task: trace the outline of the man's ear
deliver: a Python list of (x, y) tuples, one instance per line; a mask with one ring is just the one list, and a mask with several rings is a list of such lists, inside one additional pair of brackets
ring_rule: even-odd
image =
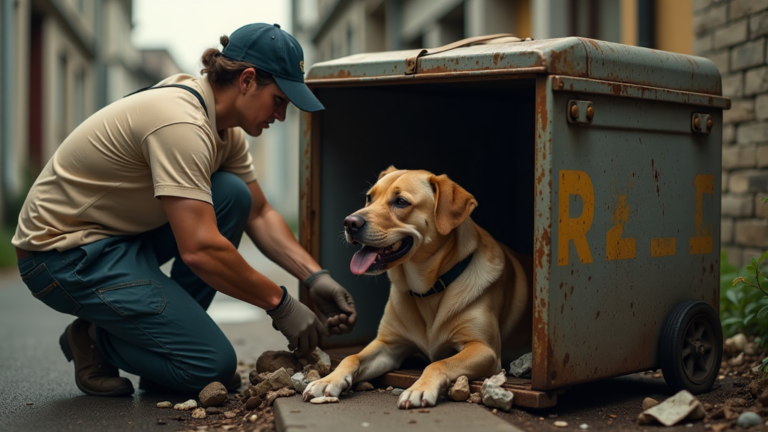
[(252, 86), (257, 86), (256, 77), (256, 70), (253, 68), (247, 68), (241, 72), (238, 82), (239, 91), (243, 94), (247, 93), (248, 89)]
[(380, 173), (378, 179), (376, 180), (379, 180), (386, 175), (393, 172), (397, 171), (399, 170), (392, 165), (391, 164), (388, 168)]
[(479, 205), (473, 195), (451, 180), (445, 175), (431, 176), (429, 180), (435, 195), (435, 205), (434, 216), (437, 229), (440, 234), (446, 235), (465, 221), (472, 211)]

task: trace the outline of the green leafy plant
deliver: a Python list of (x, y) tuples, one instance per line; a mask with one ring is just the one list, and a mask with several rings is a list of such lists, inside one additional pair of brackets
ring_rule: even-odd
[(768, 251), (758, 257), (754, 257), (742, 272), (736, 267), (727, 263), (727, 254), (723, 251), (721, 255), (720, 315), (724, 336), (729, 337), (737, 333), (742, 333), (746, 336), (760, 337), (759, 345), (765, 347), (768, 343), (768, 294), (766, 281), (768, 277), (762, 270)]

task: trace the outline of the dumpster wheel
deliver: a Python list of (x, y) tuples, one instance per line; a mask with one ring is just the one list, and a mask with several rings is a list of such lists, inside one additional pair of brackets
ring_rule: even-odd
[(660, 342), (660, 363), (665, 381), (674, 391), (687, 390), (694, 394), (699, 394), (709, 391), (717, 377), (721, 362), (723, 347), (722, 329), (718, 315), (708, 303), (701, 301), (687, 301), (678, 305), (669, 316), (665, 323)]

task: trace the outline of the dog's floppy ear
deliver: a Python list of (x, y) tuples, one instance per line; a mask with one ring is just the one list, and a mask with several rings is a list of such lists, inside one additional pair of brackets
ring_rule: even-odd
[(379, 180), (386, 175), (393, 172), (397, 171), (399, 170), (392, 165), (391, 164), (388, 168), (380, 173), (378, 179)]
[(445, 175), (432, 176), (429, 180), (435, 193), (435, 205), (434, 216), (437, 229), (440, 234), (446, 235), (465, 221), (472, 211), (476, 208), (478, 204), (473, 195), (451, 180)]

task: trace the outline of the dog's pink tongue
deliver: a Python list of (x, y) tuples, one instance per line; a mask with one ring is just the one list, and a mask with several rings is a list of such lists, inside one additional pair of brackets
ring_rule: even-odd
[(375, 260), (379, 250), (380, 249), (368, 246), (362, 246), (364, 247), (354, 254), (350, 264), (350, 269), (353, 274), (358, 275), (364, 274), (373, 263)]

